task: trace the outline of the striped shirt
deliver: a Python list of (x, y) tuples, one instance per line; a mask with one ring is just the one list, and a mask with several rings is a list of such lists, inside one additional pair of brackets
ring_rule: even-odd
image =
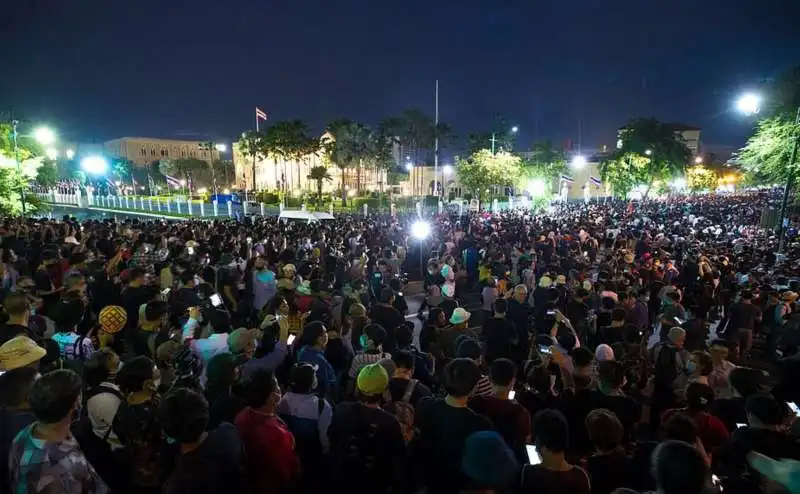
[(384, 359), (391, 359), (391, 355), (387, 353), (367, 353), (365, 352), (357, 354), (353, 359), (348, 374), (349, 378), (356, 378), (363, 367), (370, 364), (374, 364)]
[(473, 391), (472, 396), (492, 396), (492, 387), (491, 383), (489, 379), (486, 375), (482, 375)]

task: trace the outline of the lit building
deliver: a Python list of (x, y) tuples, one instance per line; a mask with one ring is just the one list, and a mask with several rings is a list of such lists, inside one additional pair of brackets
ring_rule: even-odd
[(221, 158), (217, 149), (205, 149), (203, 141), (199, 141), (164, 139), (140, 137), (123, 137), (103, 143), (103, 149), (105, 154), (110, 157), (127, 159), (137, 166), (145, 166), (155, 161), (184, 158), (196, 158), (210, 163)]
[[(349, 168), (343, 171), (334, 165), (328, 164), (322, 152), (310, 153), (297, 160), (278, 156), (268, 156), (254, 161), (253, 157), (243, 153), (238, 144), (233, 144), (233, 160), (235, 169), (236, 187), (253, 191), (253, 170), (255, 164), (255, 190), (316, 191), (316, 181), (307, 179), (311, 169), (318, 166), (327, 166), (328, 172), (333, 180), (323, 182), (323, 192), (332, 192), (341, 188), (343, 172), (345, 187), (350, 190), (375, 191), (386, 186), (386, 172), (364, 167), (360, 170)], [(331, 139), (330, 134), (326, 134), (320, 139)]]

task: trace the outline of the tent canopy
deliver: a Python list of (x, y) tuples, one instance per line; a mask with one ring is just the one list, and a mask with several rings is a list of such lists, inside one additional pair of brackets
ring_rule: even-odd
[(279, 216), (279, 220), (301, 220), (309, 222), (325, 220), (333, 220), (334, 216), (329, 213), (323, 212), (313, 212), (298, 210), (283, 210)]

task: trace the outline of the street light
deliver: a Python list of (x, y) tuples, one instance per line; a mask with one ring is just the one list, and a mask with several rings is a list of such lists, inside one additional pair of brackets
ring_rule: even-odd
[(750, 115), (758, 113), (760, 110), (761, 99), (760, 95), (753, 93), (745, 93), (737, 100), (736, 105), (737, 109), (742, 113), (746, 115)]
[[(795, 177), (794, 165), (800, 143), (800, 133), (795, 133), (793, 141), (787, 168), (788, 175), (784, 191), (784, 195), (780, 211), (780, 221), (778, 227), (778, 237), (779, 241), (777, 253), (780, 257), (783, 251), (785, 239), (785, 232), (788, 226), (788, 221), (786, 217), (786, 212), (791, 191), (793, 188)], [(757, 94), (753, 93), (746, 93), (737, 100), (736, 106), (738, 110), (746, 115), (752, 115), (758, 113), (760, 110), (761, 97)], [(798, 106), (795, 117), (794, 126), (800, 125), (800, 106)]]
[(225, 144), (219, 143), (215, 145), (215, 148), (218, 152), (223, 153), (227, 151), (227, 147)]
[(448, 175), (452, 174), (453, 171), (452, 166), (448, 165), (445, 165), (443, 168), (443, 173), (444, 175)]
[(540, 178), (531, 179), (528, 183), (528, 191), (533, 198), (541, 197), (545, 194), (546, 190), (546, 184), (544, 180)]
[[(497, 141), (496, 135), (497, 133), (493, 131), (491, 137), (490, 142), (491, 140), (491, 151), (493, 155), (496, 154), (496, 139)], [(508, 134), (515, 134), (519, 131), (519, 127), (517, 126), (512, 126), (507, 133)]]
[(703, 162), (703, 158), (701, 156), (697, 156), (695, 159), (695, 163), (698, 164), (704, 163)]
[(103, 157), (99, 156), (88, 156), (83, 158), (81, 162), (81, 168), (85, 171), (90, 174), (97, 175), (101, 175), (105, 173), (108, 169), (108, 165), (106, 161)]
[(72, 149), (67, 149), (65, 153), (68, 160), (72, 160), (73, 159), (75, 155), (75, 151)]
[(519, 129), (518, 126), (514, 126), (511, 128), (511, 132), (513, 133), (517, 133)]
[(423, 261), (423, 242), (427, 239), (431, 232), (431, 225), (427, 222), (423, 220), (416, 220), (411, 226), (411, 235), (419, 241), (420, 276), (424, 278)]
[(652, 150), (648, 149), (646, 150), (645, 151), (645, 155), (649, 156), (652, 155)]
[(580, 155), (576, 155), (573, 159), (571, 165), (574, 169), (578, 170), (582, 169), (586, 166), (587, 162), (587, 160), (584, 156)]
[(56, 137), (54, 132), (50, 129), (46, 127), (38, 127), (34, 132), (34, 136), (37, 142), (42, 145), (47, 146), (52, 145), (56, 141)]

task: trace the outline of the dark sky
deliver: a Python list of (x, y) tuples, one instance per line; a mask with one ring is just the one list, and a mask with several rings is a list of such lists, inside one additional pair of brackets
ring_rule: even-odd
[(616, 128), (633, 116), (650, 116), (701, 126), (705, 143), (738, 146), (749, 133), (749, 123), (728, 110), (737, 92), (800, 62), (799, 0), (225, 0), (10, 0), (3, 4), (0, 20), (0, 108), (10, 107), (30, 121), (53, 123), (67, 139), (92, 141), (127, 135), (229, 139), (253, 126), (254, 106), (261, 106), (274, 120), (303, 118), (317, 131), (329, 120), (341, 116), (372, 123), (414, 105), (434, 113), (434, 79), (440, 79), (440, 116), (461, 134), (489, 129), (497, 112), (521, 127), (520, 146), (539, 138), (577, 141), (580, 120), (584, 148), (613, 143)]

